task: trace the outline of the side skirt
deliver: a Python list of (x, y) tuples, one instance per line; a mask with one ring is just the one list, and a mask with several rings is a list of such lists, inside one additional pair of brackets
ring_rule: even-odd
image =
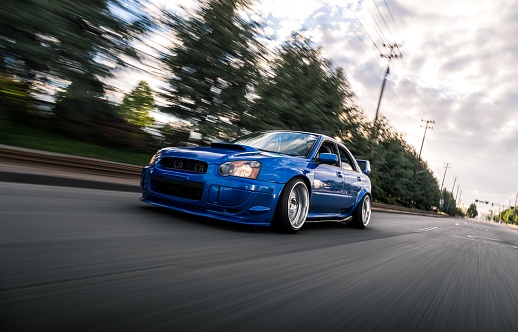
[(329, 222), (338, 222), (342, 223), (344, 222), (348, 222), (352, 220), (352, 216), (349, 216), (343, 219), (335, 220), (331, 219), (313, 220), (306, 220), (305, 223), (312, 223)]

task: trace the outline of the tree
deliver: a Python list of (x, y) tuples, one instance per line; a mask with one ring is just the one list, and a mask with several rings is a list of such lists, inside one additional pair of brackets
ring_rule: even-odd
[(162, 129), (161, 127), (160, 132), (163, 136), (163, 143), (167, 146), (185, 146), (188, 141), (190, 137), (190, 130), (189, 126), (181, 123), (182, 122), (178, 122), (174, 124), (166, 124)]
[(270, 63), (271, 72), (266, 74), (258, 86), (256, 91), (257, 99), (254, 104), (252, 112), (247, 120), (248, 127), (253, 130), (260, 129), (287, 129), (317, 132), (333, 136), (343, 136), (348, 137), (357, 130), (352, 130), (359, 122), (358, 112), (352, 104), (353, 93), (342, 69), (335, 67), (331, 61), (324, 58), (321, 54), (321, 49), (316, 47), (307, 39), (295, 32), (289, 40), (282, 46), (274, 60)]
[(150, 113), (155, 107), (155, 103), (152, 90), (148, 83), (144, 81), (140, 81), (135, 89), (125, 95), (121, 104), (119, 107), (119, 111), (121, 114), (128, 122), (141, 128), (152, 125), (155, 121)]
[[(133, 147), (142, 145), (141, 139), (138, 136), (138, 127), (130, 124), (115, 110), (113, 106), (99, 97), (104, 91), (101, 84), (95, 84), (95, 81), (86, 82), (84, 81), (79, 81), (71, 84), (62, 92), (58, 94), (55, 107), (55, 112), (59, 121), (52, 123), (56, 131), (87, 141), (98, 144), (124, 146), (130, 145)], [(88, 106), (84, 101), (89, 100)]]
[(169, 80), (170, 88), (164, 96), (171, 105), (164, 110), (192, 123), (195, 131), (203, 134), (206, 142), (216, 138), (230, 139), (240, 135), (242, 129), (241, 119), (249, 104), (247, 97), (258, 74), (257, 65), (259, 51), (261, 47), (255, 37), (257, 24), (247, 21), (239, 16), (240, 11), (248, 9), (251, 1), (247, 0), (210, 0), (194, 15), (187, 20), (177, 15), (170, 15), (171, 25), (179, 42), (171, 48), (171, 54), (164, 57), (164, 62), (173, 73), (173, 77)]
[[(27, 0), (25, 1), (7, 1), (0, 12), (0, 75), (16, 78), (22, 82), (27, 92), (34, 96), (34, 92), (52, 98), (54, 91), (61, 91), (58, 97), (60, 105), (56, 106), (57, 119), (62, 121), (71, 131), (88, 131), (89, 124), (97, 121), (100, 113), (115, 112), (104, 97), (107, 88), (100, 78), (111, 77), (113, 68), (125, 66), (124, 55), (136, 56), (128, 43), (130, 30), (129, 25), (112, 12), (112, 8), (122, 8), (128, 4), (121, 5), (118, 0), (97, 0), (82, 2), (70, 0)], [(115, 114), (104, 114), (112, 118)]]
[(441, 194), (441, 197), (443, 201), (441, 211), (446, 213), (450, 215), (454, 215), (457, 208), (455, 199), (453, 198), (453, 194), (445, 189), (444, 188)]
[(470, 218), (474, 218), (478, 216), (478, 213), (477, 208), (475, 203), (471, 203), (467, 210), (467, 216)]
[(23, 116), (34, 108), (30, 94), (27, 92), (26, 85), (22, 82), (13, 78), (0, 75), (0, 112), (6, 112), (7, 115), (17, 120), (21, 120)]

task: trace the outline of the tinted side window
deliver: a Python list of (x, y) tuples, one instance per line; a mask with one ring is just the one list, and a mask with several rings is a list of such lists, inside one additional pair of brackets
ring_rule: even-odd
[(341, 168), (345, 170), (348, 170), (355, 171), (353, 164), (354, 165), (349, 155), (346, 150), (339, 146), (338, 147), (339, 152), (339, 156), (341, 163)]

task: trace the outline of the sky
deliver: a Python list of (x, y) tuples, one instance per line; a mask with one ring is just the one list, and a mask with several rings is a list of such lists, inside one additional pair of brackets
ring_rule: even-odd
[[(256, 18), (269, 26), (268, 31), (277, 43), (287, 40), (292, 31), (305, 30), (304, 34), (323, 48), (324, 56), (343, 69), (356, 95), (356, 102), (363, 110), (366, 117), (374, 118), (388, 59), (379, 56), (390, 52), (382, 45), (397, 44), (402, 57), (392, 59), (388, 78), (379, 111), (396, 130), (404, 134), (406, 141), (419, 152), (425, 131), (424, 121), (434, 121), (433, 129), (427, 130), (421, 156), (429, 165), (440, 185), (444, 177), (444, 188), (454, 193), (465, 208), (476, 199), (513, 206), (518, 190), (518, 83), (517, 77), (518, 47), (518, 0), (437, 0), (433, 1), (391, 0), (340, 1), (336, 0), (262, 0), (255, 4)], [(190, 1), (154, 0), (174, 10), (180, 3), (190, 10), (197, 7)], [(488, 213), (489, 209), (498, 210), (497, 206), (477, 204), (478, 211)], [(444, 176), (446, 163), (450, 166)]]

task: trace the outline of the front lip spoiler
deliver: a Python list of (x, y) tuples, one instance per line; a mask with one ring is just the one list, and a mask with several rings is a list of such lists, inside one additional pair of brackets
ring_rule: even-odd
[(141, 197), (139, 201), (153, 205), (193, 215), (219, 220), (247, 225), (256, 226), (261, 226), (268, 227), (271, 225), (270, 222), (257, 222), (234, 218), (230, 215), (227, 215), (217, 211), (207, 210), (201, 211), (203, 210), (198, 211), (194, 210), (186, 209), (179, 207), (163, 204)]

